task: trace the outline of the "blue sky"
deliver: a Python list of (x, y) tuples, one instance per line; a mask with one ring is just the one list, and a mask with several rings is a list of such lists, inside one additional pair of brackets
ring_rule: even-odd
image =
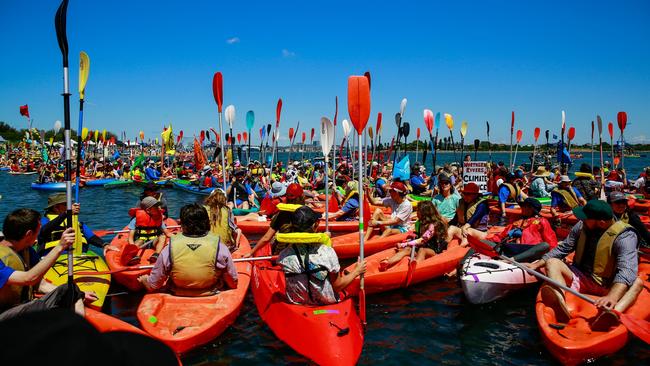
[[(568, 125), (576, 126), (578, 143), (590, 141), (590, 123), (598, 112), (606, 121), (614, 121), (619, 110), (627, 111), (630, 123), (625, 135), (633, 142), (650, 141), (650, 34), (650, 1), (477, 1), (327, 2), (159, 1), (71, 1), (68, 12), (68, 32), (71, 62), (71, 90), (77, 90), (78, 54), (82, 49), (90, 55), (91, 69), (86, 91), (85, 125), (92, 129), (126, 130), (131, 139), (142, 129), (147, 137), (159, 136), (163, 124), (171, 123), (189, 136), (201, 129), (216, 127), (217, 113), (211, 90), (212, 75), (217, 71), (223, 72), (225, 105), (234, 104), (237, 111), (236, 131), (243, 132), (247, 110), (255, 110), (254, 143), (260, 126), (274, 120), (276, 99), (284, 98), (281, 133), (285, 141), (288, 129), (301, 120), (301, 131), (318, 126), (321, 116), (334, 117), (334, 96), (339, 96), (339, 121), (347, 116), (347, 76), (372, 72), (372, 126), (379, 111), (384, 114), (383, 142), (395, 133), (393, 118), (403, 97), (409, 98), (404, 120), (411, 122), (411, 132), (420, 127), (425, 136), (422, 109), (451, 113), (458, 127), (463, 119), (469, 122), (468, 140), (485, 139), (485, 120), (490, 120), (492, 142), (508, 142), (511, 110), (516, 112), (516, 127), (524, 131), (523, 143), (531, 143), (533, 127), (559, 130), (561, 110), (566, 110)], [(28, 102), (36, 127), (50, 129), (56, 119), (63, 120), (61, 58), (52, 21), (59, 1), (3, 1), (0, 5), (0, 53), (0, 119), (20, 128), (26, 125), (17, 107)], [(72, 97), (72, 126), (77, 127), (78, 96)]]

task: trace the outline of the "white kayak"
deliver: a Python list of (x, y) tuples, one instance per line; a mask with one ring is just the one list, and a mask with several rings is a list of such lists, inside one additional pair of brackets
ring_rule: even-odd
[(536, 278), (519, 268), (513, 265), (498, 259), (494, 259), (482, 254), (475, 253), (460, 265), (461, 267), (458, 273), (462, 288), (466, 298), (473, 304), (482, 304), (491, 302), (504, 297), (511, 292), (528, 286), (537, 282)]

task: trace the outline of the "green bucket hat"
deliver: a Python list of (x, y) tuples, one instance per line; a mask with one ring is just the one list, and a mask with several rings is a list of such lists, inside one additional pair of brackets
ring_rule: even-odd
[(611, 220), (613, 217), (613, 212), (611, 206), (607, 202), (596, 199), (589, 201), (585, 206), (581, 207), (577, 207), (573, 209), (573, 212), (578, 219), (583, 220), (591, 219), (598, 220)]

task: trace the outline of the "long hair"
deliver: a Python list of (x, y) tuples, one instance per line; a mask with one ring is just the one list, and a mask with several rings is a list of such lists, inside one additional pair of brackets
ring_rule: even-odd
[(421, 236), (424, 231), (426, 231), (429, 225), (433, 224), (435, 229), (435, 237), (438, 242), (442, 242), (446, 240), (447, 236), (448, 225), (447, 224), (431, 201), (420, 201), (417, 206), (417, 213), (420, 224), (420, 232), (417, 236)]
[(227, 202), (227, 198), (224, 192), (220, 189), (216, 189), (206, 198), (205, 203), (208, 208), (209, 217), (211, 223), (216, 223), (220, 222), (221, 218), (222, 208), (226, 207)]

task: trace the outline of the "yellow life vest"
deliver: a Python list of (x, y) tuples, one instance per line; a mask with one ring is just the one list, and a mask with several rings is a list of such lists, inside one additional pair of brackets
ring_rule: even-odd
[(463, 200), (461, 199), (458, 206), (457, 211), (457, 215), (459, 225), (465, 225), (468, 221), (474, 214), (478, 206), (486, 199), (480, 198), (475, 202), (471, 204), (467, 207), (468, 204)]
[[(31, 286), (10, 285), (6, 284), (0, 288), (0, 312), (25, 302), (30, 301), (33, 297), (33, 290)], [(22, 257), (11, 248), (0, 244), (0, 259), (6, 266), (18, 271), (27, 271), (28, 269), (26, 263), (29, 263), (29, 250), (24, 251), (26, 259)]]
[(573, 188), (570, 188), (567, 190), (556, 188), (552, 191), (554, 192), (561, 195), (563, 198), (567, 206), (572, 209), (579, 206), (579, 202), (577, 196), (573, 190)]
[[(594, 258), (592, 278), (599, 284), (603, 285), (609, 282), (614, 276), (616, 259), (612, 254), (613, 243), (619, 235), (628, 230), (632, 229), (631, 226), (622, 221), (618, 221), (607, 229), (598, 241), (596, 248), (596, 253)], [(574, 260), (576, 264), (581, 263), (583, 257), (587, 239), (587, 236), (584, 224), (578, 240)]]
[(172, 292), (179, 296), (206, 296), (214, 294), (216, 290), (222, 288), (223, 283), (216, 269), (216, 264), (220, 241), (218, 237), (210, 233), (202, 237), (195, 238), (186, 236), (182, 234), (178, 234), (172, 237), (169, 244), (170, 256), (172, 266), (170, 275)]
[(213, 214), (210, 207), (204, 206), (209, 215), (211, 227), (210, 230), (211, 233), (219, 237), (223, 243), (229, 246), (234, 243), (233, 234), (229, 224), (229, 216), (230, 212), (227, 207), (223, 207), (220, 209), (218, 221), (213, 220)]
[(309, 244), (326, 245), (331, 246), (331, 238), (324, 233), (308, 233), (300, 232), (298, 233), (276, 233), (275, 240), (280, 243), (289, 244)]
[(517, 185), (514, 185), (509, 183), (504, 182), (502, 185), (507, 187), (509, 191), (509, 195), (508, 199), (512, 201), (516, 202), (520, 196), (521, 191)]
[(594, 178), (593, 174), (589, 173), (581, 172), (576, 172), (575, 175), (577, 177), (586, 177), (593, 180)]
[[(78, 220), (78, 215), (72, 215), (72, 227), (75, 232), (75, 242), (73, 245), (73, 251), (75, 255), (79, 255), (83, 254), (83, 246), (87, 244), (87, 241), (83, 234), (81, 230), (81, 226)], [(59, 227), (52, 231), (49, 239), (46, 243), (44, 248), (47, 250), (53, 248), (58, 245), (61, 238), (63, 232), (67, 227), (67, 218), (65, 218)], [(51, 221), (57, 218), (60, 215), (52, 214), (47, 214), (46, 217)]]
[(298, 209), (304, 205), (296, 204), (292, 204), (282, 203), (278, 203), (277, 206), (278, 210), (283, 211), (291, 212), (295, 212)]

